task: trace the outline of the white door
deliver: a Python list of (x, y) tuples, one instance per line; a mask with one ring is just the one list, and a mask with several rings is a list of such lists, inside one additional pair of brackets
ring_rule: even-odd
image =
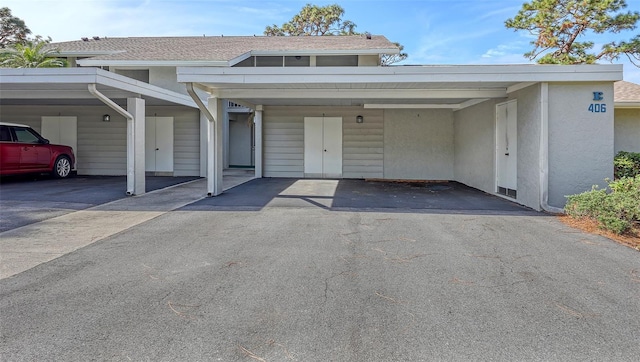
[(41, 119), (41, 135), (45, 138), (49, 140), (51, 144), (59, 144), (69, 146), (73, 149), (76, 159), (78, 158), (77, 139), (77, 117), (73, 116), (43, 116)]
[(517, 182), (517, 102), (516, 100), (496, 105), (496, 178), (497, 192), (512, 197), (516, 198)]
[(305, 117), (304, 122), (304, 142), (305, 146), (304, 161), (304, 169), (305, 177), (336, 178), (342, 177), (342, 117)]
[(173, 117), (147, 117), (145, 127), (145, 170), (151, 172), (173, 172), (173, 144), (174, 140), (173, 131)]

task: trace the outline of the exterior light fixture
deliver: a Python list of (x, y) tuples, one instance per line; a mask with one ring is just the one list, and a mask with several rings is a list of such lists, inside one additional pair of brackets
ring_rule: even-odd
[(108, 114), (104, 114), (102, 117), (102, 121), (105, 122), (110, 122), (110, 115)]
[(357, 117), (356, 115), (356, 123), (363, 123), (364, 121), (364, 119), (362, 115), (358, 115)]

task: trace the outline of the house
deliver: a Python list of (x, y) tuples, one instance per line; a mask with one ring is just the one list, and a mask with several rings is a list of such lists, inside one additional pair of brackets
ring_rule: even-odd
[(623, 81), (614, 82), (615, 102), (615, 119), (614, 150), (616, 154), (621, 151), (634, 152), (640, 152), (640, 85), (634, 83)]
[[(614, 146), (614, 104), (618, 116), (618, 102), (614, 102), (614, 82), (622, 80), (622, 65), (534, 65), (380, 66), (380, 55), (398, 53), (398, 48), (383, 36), (360, 36), (322, 37), (223, 37), (97, 38), (54, 44), (75, 68), (39, 70), (0, 70), (1, 118), (29, 124), (38, 129), (42, 123), (57, 120), (61, 128), (67, 117), (77, 119), (78, 174), (127, 174), (129, 194), (143, 193), (145, 172), (161, 175), (198, 175), (208, 177), (207, 193), (212, 196), (222, 193), (222, 170), (229, 166), (255, 166), (255, 177), (346, 178), (400, 180), (453, 180), (536, 209), (556, 210), (564, 206), (566, 195), (581, 192), (612, 177)], [(104, 114), (110, 114), (110, 122), (103, 122)]]

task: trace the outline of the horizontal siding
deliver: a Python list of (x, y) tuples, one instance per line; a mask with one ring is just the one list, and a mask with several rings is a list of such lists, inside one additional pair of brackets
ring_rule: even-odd
[(303, 159), (304, 145), (304, 126), (302, 118), (284, 114), (272, 115), (265, 111), (263, 127), (263, 175), (267, 177), (303, 177), (304, 163)]
[[(169, 107), (157, 107), (162, 109), (163, 116), (174, 116), (174, 176), (200, 176), (200, 128), (199, 111), (195, 109), (183, 107), (173, 110)], [(156, 110), (154, 106), (151, 110)], [(161, 116), (160, 111), (157, 116)]]
[[(111, 109), (105, 106), (2, 106), (0, 110), (0, 120), (12, 122), (26, 124), (40, 132), (42, 116), (77, 116), (78, 138), (77, 165), (78, 175), (126, 175), (127, 141), (127, 130), (126, 119)], [(163, 116), (174, 117), (174, 175), (199, 175), (200, 162), (199, 111), (193, 108), (178, 106), (146, 107), (147, 116)], [(103, 114), (111, 114), (111, 122), (102, 122)]]
[[(264, 113), (263, 135), (264, 175), (268, 177), (304, 177), (304, 117), (342, 117), (343, 123), (343, 178), (383, 178), (384, 133), (383, 112), (379, 110), (365, 110), (359, 107), (266, 107)], [(357, 115), (363, 115), (364, 123), (357, 124), (355, 120)]]

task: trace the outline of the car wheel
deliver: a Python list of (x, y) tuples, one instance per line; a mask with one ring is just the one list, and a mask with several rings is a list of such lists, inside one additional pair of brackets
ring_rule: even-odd
[(64, 178), (68, 177), (71, 173), (71, 167), (70, 158), (67, 156), (59, 156), (56, 160), (54, 164), (53, 171), (53, 176), (57, 178)]

